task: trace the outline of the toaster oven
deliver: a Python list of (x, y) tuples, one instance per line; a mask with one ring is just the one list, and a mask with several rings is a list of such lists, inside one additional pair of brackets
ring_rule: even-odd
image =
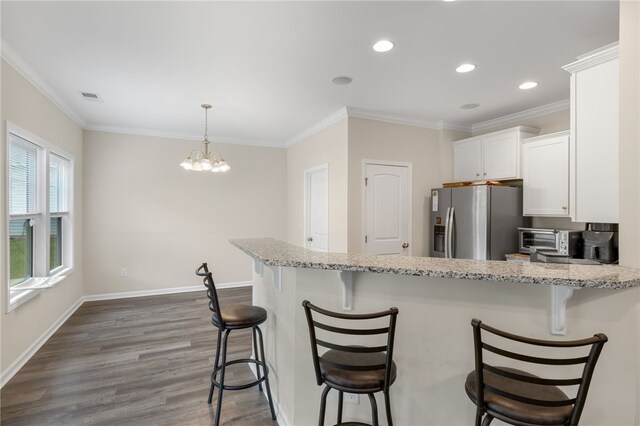
[(582, 237), (582, 231), (532, 228), (518, 228), (519, 232), (519, 249), (520, 253), (529, 254), (531, 249), (540, 250), (552, 250), (564, 255), (572, 257), (580, 257), (581, 253)]

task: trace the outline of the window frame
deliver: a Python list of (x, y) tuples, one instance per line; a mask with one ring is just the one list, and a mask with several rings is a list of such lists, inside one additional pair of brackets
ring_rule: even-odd
[[(5, 296), (4, 311), (9, 312), (49, 288), (53, 287), (75, 271), (74, 240), (75, 215), (74, 192), (74, 176), (75, 160), (74, 156), (41, 138), (10, 122), (5, 120), (5, 192), (4, 201), (5, 219), (3, 225), (6, 237), (6, 244), (7, 250), (4, 261), (6, 268), (6, 284), (3, 289)], [(36, 213), (10, 215), (9, 206), (10, 181), (9, 176), (9, 151), (11, 134), (35, 145), (38, 149), (36, 195)], [(33, 272), (32, 277), (14, 286), (10, 286), (10, 262), (9, 227), (10, 221), (27, 217), (34, 219), (33, 232), (33, 257), (32, 262)], [(69, 161), (67, 181), (67, 208), (65, 212), (50, 213), (50, 163), (51, 153)], [(62, 217), (62, 260), (61, 265), (50, 271), (50, 221), (51, 217)]]

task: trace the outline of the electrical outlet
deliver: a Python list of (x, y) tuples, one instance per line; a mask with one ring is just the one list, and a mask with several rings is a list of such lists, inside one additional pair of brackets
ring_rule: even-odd
[(351, 404), (359, 404), (359, 396), (358, 394), (350, 393), (346, 393), (345, 391), (343, 398), (344, 398), (344, 402)]
[(119, 275), (123, 278), (129, 277), (128, 276), (128, 270), (125, 268), (121, 268), (121, 275)]

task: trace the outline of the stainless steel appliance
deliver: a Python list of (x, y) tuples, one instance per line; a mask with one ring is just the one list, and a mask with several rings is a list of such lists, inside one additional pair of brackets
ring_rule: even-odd
[(583, 258), (586, 259), (594, 260), (600, 263), (615, 263), (618, 259), (618, 251), (615, 242), (617, 236), (615, 232), (610, 232), (586, 230), (583, 234), (584, 243)]
[(529, 254), (534, 249), (539, 250), (554, 251), (561, 255), (572, 257), (581, 257), (582, 241), (582, 231), (532, 228), (518, 228), (519, 234), (519, 252)]
[(522, 206), (522, 188), (502, 186), (478, 185), (460, 187), (432, 189), (431, 194), (431, 228), (432, 242), (430, 256), (435, 257), (488, 260), (505, 260), (505, 254), (518, 252), (518, 235), (517, 228), (523, 225)]

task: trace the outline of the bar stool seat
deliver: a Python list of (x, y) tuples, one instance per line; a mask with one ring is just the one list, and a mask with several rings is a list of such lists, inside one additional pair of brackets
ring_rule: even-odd
[[(381, 352), (371, 353), (354, 353), (335, 350), (329, 350), (320, 357), (320, 369), (323, 378), (327, 381), (342, 387), (357, 389), (378, 389), (384, 387), (386, 354)], [(379, 365), (380, 369), (370, 370), (349, 370), (339, 365), (361, 367), (369, 367)], [(389, 385), (395, 382), (397, 371), (396, 364), (392, 361)]]
[[(263, 307), (238, 304), (221, 308), (220, 313), (224, 323), (227, 328), (234, 328), (239, 327), (243, 328), (256, 326), (266, 321), (267, 317), (267, 312)], [(217, 312), (212, 315), (212, 322), (216, 327), (220, 327), (220, 323)]]
[[(514, 420), (529, 424), (544, 425), (566, 425), (572, 413), (572, 406), (564, 406), (556, 407), (531, 405), (502, 396), (485, 389), (484, 396), (486, 407), (492, 411)], [(554, 386), (531, 384), (504, 377), (485, 370), (484, 375), (484, 384), (488, 386), (528, 398), (547, 401), (560, 401), (567, 400), (568, 396), (558, 388)], [(476, 391), (476, 374), (474, 370), (467, 377), (465, 384), (466, 393), (473, 402), (477, 404)], [(504, 367), (497, 367), (502, 370), (527, 377), (540, 378), (534, 375), (521, 370)]]

